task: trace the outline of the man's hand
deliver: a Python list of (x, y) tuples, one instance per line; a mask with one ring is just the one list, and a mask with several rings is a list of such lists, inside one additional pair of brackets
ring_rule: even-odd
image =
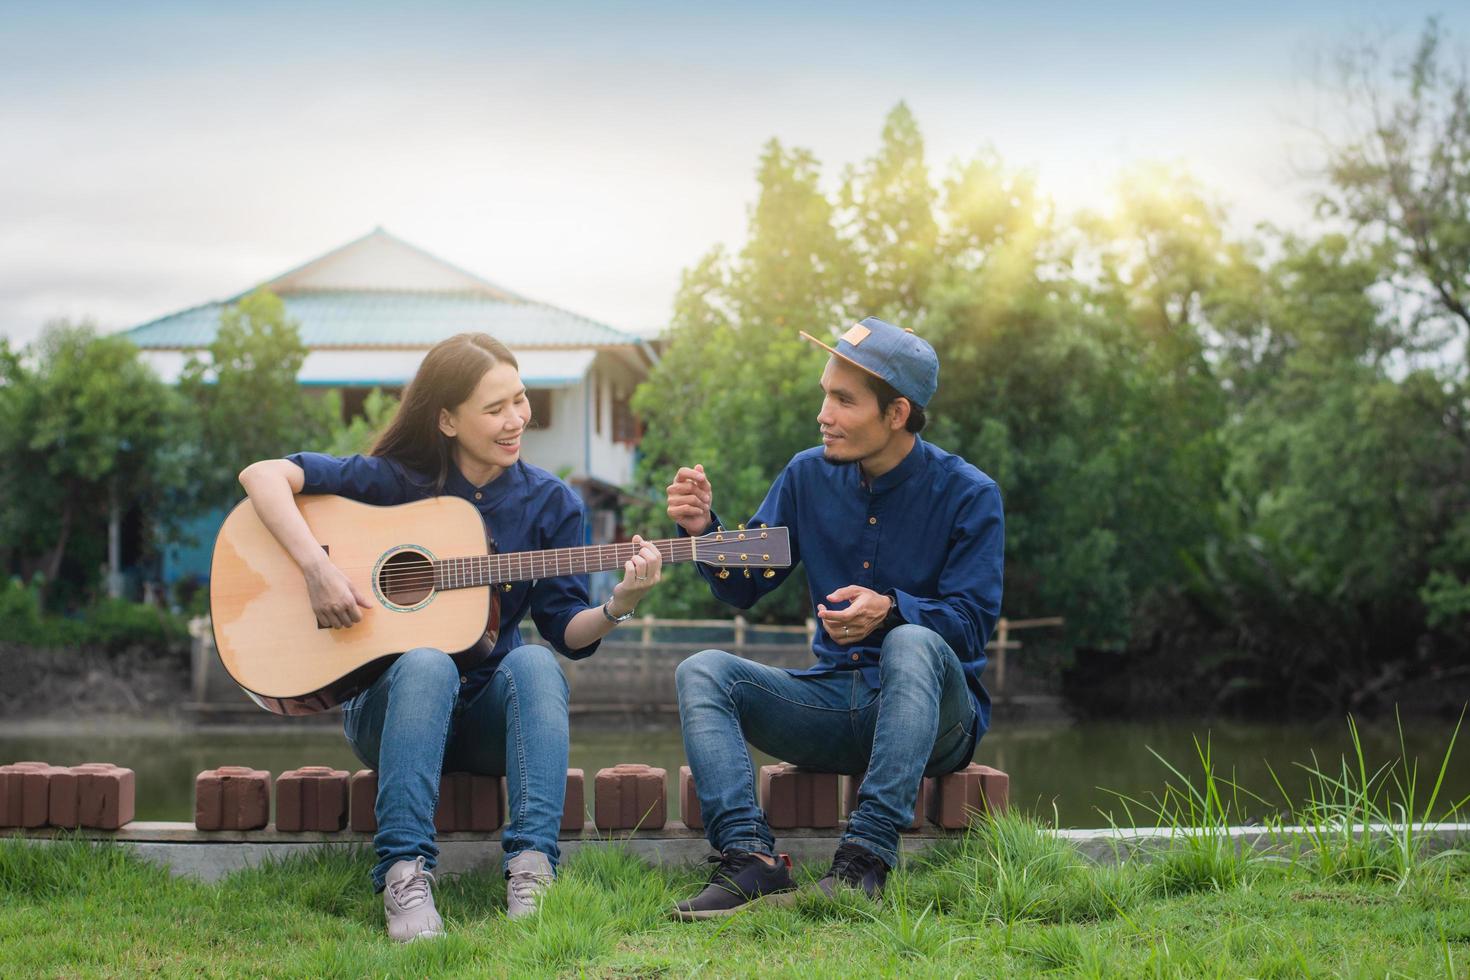
[(362, 595), (343, 572), (324, 556), (321, 560), (308, 568), (304, 573), (311, 603), (319, 628), (349, 628), (363, 618), (358, 608), (372, 608), (372, 604)]
[(678, 470), (674, 482), (666, 488), (668, 516), (693, 537), (705, 532), (711, 523), (712, 489), (701, 463), (692, 468), (682, 467)]
[(638, 535), (633, 535), (632, 542), (638, 550), (624, 565), (625, 577), (614, 589), (609, 605), (609, 611), (615, 616), (620, 616), (635, 609), (638, 603), (661, 579), (661, 553)]
[(839, 645), (847, 645), (858, 642), (866, 637), (881, 625), (890, 611), (892, 601), (888, 596), (860, 586), (850, 585), (835, 590), (825, 598), (830, 602), (850, 600), (850, 604), (842, 610), (828, 610), (824, 604), (818, 604), (817, 612), (825, 630)]

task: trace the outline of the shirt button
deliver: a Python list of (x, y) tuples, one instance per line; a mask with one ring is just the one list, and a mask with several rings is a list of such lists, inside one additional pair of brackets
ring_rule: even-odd
[(468, 679), (466, 675), (461, 675), (460, 679), (462, 683), (467, 683)]
[(477, 491), (474, 495), (475, 499), (478, 500), (482, 499), (483, 495), (481, 492)]
[(866, 569), (870, 568), (870, 562), (866, 561), (865, 560), (862, 564), (862, 568)]
[(860, 660), (860, 654), (854, 652), (851, 656), (851, 660), (856, 661)]
[(870, 516), (867, 522), (871, 525), (876, 525), (878, 519), (874, 516)]

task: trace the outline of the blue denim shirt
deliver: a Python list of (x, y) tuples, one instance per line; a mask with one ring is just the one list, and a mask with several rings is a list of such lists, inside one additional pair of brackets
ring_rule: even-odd
[[(511, 552), (584, 546), (587, 542), (583, 501), (568, 485), (544, 469), (519, 461), (485, 486), (474, 487), (451, 462), (444, 492), (465, 499), (479, 510), (494, 551)], [(514, 583), (510, 591), (500, 591), (501, 630), (490, 657), (467, 674), (461, 693), (468, 698), (488, 681), (504, 655), (523, 643), (518, 625), (529, 610), (540, 633), (555, 649), (572, 659), (582, 659), (597, 651), (600, 641), (576, 651), (565, 647), (565, 630), (572, 617), (590, 605), (587, 576), (577, 575)], [(335, 494), (369, 504), (394, 505), (433, 497), (433, 481), (389, 459), (363, 455), (341, 458), (318, 453), (298, 453), (285, 457), (305, 471), (305, 493)]]
[[(858, 463), (827, 463), (820, 446), (797, 454), (775, 480), (757, 513), (746, 523), (788, 527), (794, 562), (806, 565), (812, 607), (844, 608), (845, 603), (829, 603), (825, 596), (843, 586), (856, 585), (895, 596), (902, 621), (932, 629), (948, 643), (961, 662), (977, 715), (976, 739), (989, 728), (990, 698), (980, 679), (986, 662), (985, 646), (1000, 615), (1004, 550), (1004, 524), (1001, 495), (994, 480), (958, 456), (919, 440), (898, 466), (865, 486)], [(879, 652), (888, 630), (880, 628), (856, 644), (840, 646), (819, 628), (813, 649), (819, 663), (794, 675), (812, 675), (857, 669), (871, 689), (879, 686)], [(772, 579), (733, 572), (722, 581), (716, 568), (699, 567), (717, 598), (744, 609), (781, 584), (792, 569), (780, 569)]]

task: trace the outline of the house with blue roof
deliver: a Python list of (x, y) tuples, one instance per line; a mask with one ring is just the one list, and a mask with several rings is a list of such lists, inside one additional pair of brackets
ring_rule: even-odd
[[(512, 292), (379, 229), (234, 296), (173, 313), (125, 331), (164, 381), (176, 381), (189, 357), (213, 342), (222, 310), (258, 287), (279, 294), (308, 351), (297, 378), (302, 385), (342, 390), (345, 409), (355, 412), (375, 386), (398, 396), (432, 344), (461, 331), (484, 331), (503, 341), (515, 352), (532, 404), (536, 426), (523, 437), (523, 459), (562, 475), (581, 494), (588, 507), (590, 544), (616, 540), (622, 488), (631, 483), (640, 430), (628, 404), (634, 389), (657, 360), (656, 350), (644, 338)], [(197, 549), (169, 549), (163, 572), (165, 581), (207, 572), (212, 530)]]

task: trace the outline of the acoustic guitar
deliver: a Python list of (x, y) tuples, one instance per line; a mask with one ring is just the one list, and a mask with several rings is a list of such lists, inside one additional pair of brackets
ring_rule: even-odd
[[(331, 559), (370, 602), (359, 623), (345, 629), (318, 628), (301, 570), (260, 520), (248, 498), (231, 510), (217, 535), (211, 564), (210, 605), (216, 645), (223, 667), (258, 705), (280, 715), (304, 715), (332, 708), (372, 683), (402, 651), (427, 646), (453, 653), (463, 672), (489, 655), (499, 634), (499, 590), (515, 582), (618, 569), (636, 552), (631, 542), (516, 553), (489, 553), (483, 520), (475, 506), (458, 497), (442, 496), (395, 506), (374, 506), (331, 495), (299, 495), (295, 500), (311, 531)], [(774, 576), (774, 569), (791, 565), (787, 529), (761, 527), (647, 542), (659, 550), (664, 564), (698, 562), (729, 572)]]

